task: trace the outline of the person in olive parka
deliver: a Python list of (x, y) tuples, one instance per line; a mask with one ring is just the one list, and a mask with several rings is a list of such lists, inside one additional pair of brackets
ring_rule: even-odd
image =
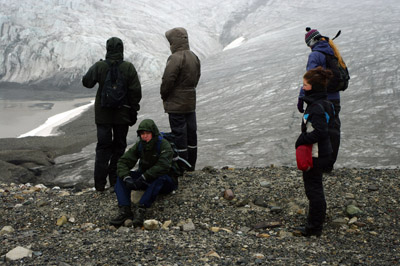
[[(141, 90), (141, 86), (138, 75), (135, 68), (132, 63), (123, 61), (123, 41), (115, 36), (107, 40), (106, 47), (107, 51), (106, 56), (106, 60), (100, 60), (93, 65), (84, 76), (82, 80), (83, 86), (88, 88), (92, 88), (98, 83), (99, 85), (96, 96), (95, 103), (95, 121), (97, 128), (97, 141), (94, 174), (95, 187), (97, 191), (104, 191), (107, 181), (107, 175), (109, 178), (110, 188), (115, 185), (117, 178), (116, 169), (117, 171), (117, 161), (124, 152), (127, 146), (126, 139), (129, 127), (135, 124), (137, 119), (137, 113), (140, 108), (139, 103), (142, 97)], [(127, 93), (123, 101), (123, 106), (119, 108), (103, 107), (101, 104), (101, 97), (109, 66), (106, 61), (112, 64), (119, 64), (118, 68), (123, 75), (127, 86)]]
[(160, 92), (165, 112), (168, 113), (171, 130), (175, 137), (174, 141), (178, 150), (179, 157), (190, 163), (190, 168), (183, 164), (179, 166), (187, 170), (195, 170), (195, 166), (197, 159), (197, 132), (196, 109), (196, 88), (200, 78), (201, 72), (200, 59), (190, 50), (187, 31), (183, 28), (179, 27), (170, 30), (165, 33), (166, 38), (170, 44), (170, 49), (172, 54), (168, 58), (162, 79), (162, 83), (160, 87)]
[[(158, 194), (167, 194), (176, 189), (178, 184), (177, 175), (173, 169), (173, 151), (169, 142), (160, 136), (159, 130), (153, 120), (149, 119), (145, 119), (139, 125), (137, 130), (138, 140), (118, 161), (118, 178), (115, 187), (115, 192), (117, 197), (119, 209), (119, 214), (109, 222), (110, 224), (118, 226), (122, 225), (127, 219), (133, 219), (134, 226), (142, 226), (146, 208), (150, 207), (155, 200)], [(131, 190), (145, 190), (134, 213), (131, 211)], [(132, 167), (133, 169), (139, 160), (138, 170), (131, 171)]]

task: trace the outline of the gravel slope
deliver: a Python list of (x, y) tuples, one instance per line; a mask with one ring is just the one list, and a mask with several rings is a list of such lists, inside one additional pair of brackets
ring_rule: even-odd
[[(209, 167), (187, 174), (180, 179), (179, 189), (172, 194), (161, 196), (146, 214), (146, 219), (157, 219), (166, 229), (147, 230), (143, 228), (124, 227), (116, 228), (108, 225), (109, 218), (116, 214), (117, 206), (115, 195), (109, 192), (99, 193), (89, 189), (61, 189), (24, 185), (0, 185), (1, 208), (0, 213), (0, 257), (0, 264), (15, 265), (114, 265), (119, 264), (142, 265), (356, 265), (397, 265), (400, 260), (400, 235), (399, 231), (400, 211), (398, 204), (400, 196), (400, 169), (338, 169), (324, 178), (325, 189), (328, 206), (327, 222), (322, 236), (307, 238), (299, 236), (292, 228), (305, 222), (307, 207), (300, 171), (293, 168), (271, 166), (266, 168), (232, 169), (216, 169)], [(31, 256), (16, 260), (6, 259), (15, 247), (26, 247), (32, 252)], [(357, 206), (360, 212), (352, 218), (346, 211), (348, 205)], [(227, 188), (233, 192), (234, 198), (230, 200), (223, 197)], [(61, 226), (61, 219), (64, 215), (67, 222)], [(172, 222), (167, 227), (166, 221)]]

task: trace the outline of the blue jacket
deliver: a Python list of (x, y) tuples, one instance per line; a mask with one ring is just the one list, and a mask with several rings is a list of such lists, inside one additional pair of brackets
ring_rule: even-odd
[[(306, 69), (307, 71), (315, 68), (319, 66), (322, 66), (325, 70), (326, 68), (326, 60), (325, 55), (324, 53), (332, 55), (334, 55), (334, 53), (332, 49), (327, 41), (319, 41), (312, 47), (312, 51), (309, 55)], [(340, 93), (338, 92), (330, 92), (332, 93), (328, 93), (328, 100), (340, 100)], [(304, 92), (302, 88), (301, 87), (299, 97), (303, 97), (304, 96)]]

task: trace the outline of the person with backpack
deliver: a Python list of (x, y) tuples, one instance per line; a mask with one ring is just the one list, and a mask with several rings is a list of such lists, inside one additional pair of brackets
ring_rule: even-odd
[(327, 92), (326, 88), (328, 81), (332, 76), (332, 71), (323, 69), (321, 66), (307, 71), (303, 77), (303, 85), (304, 95), (303, 100), (308, 104), (303, 116), (301, 128), (301, 132), (295, 144), (296, 149), (301, 145), (307, 145), (312, 144), (312, 155), (313, 167), (307, 171), (303, 171), (303, 179), (306, 195), (309, 201), (309, 207), (307, 221), (305, 227), (296, 228), (304, 236), (308, 237), (313, 235), (318, 236), (322, 235), (323, 224), (326, 213), (326, 202), (323, 187), (322, 177), (324, 168), (330, 164), (330, 159), (333, 151), (331, 146), (329, 134), (329, 127), (333, 127), (334, 113), (333, 106), (327, 99)]
[(141, 86), (138, 75), (135, 68), (132, 63), (123, 60), (123, 41), (115, 36), (106, 41), (106, 47), (107, 51), (105, 60), (101, 60), (92, 65), (82, 79), (83, 87), (92, 88), (97, 84), (99, 84), (95, 100), (95, 121), (97, 129), (97, 138), (96, 153), (94, 171), (94, 182), (96, 191), (104, 191), (107, 181), (108, 176), (111, 190), (117, 181), (117, 161), (123, 154), (127, 146), (126, 139), (129, 127), (135, 124), (137, 119), (137, 113), (140, 108), (139, 103), (142, 97), (141, 90)]
[(169, 57), (164, 72), (160, 88), (160, 92), (165, 112), (169, 114), (169, 121), (172, 133), (175, 137), (175, 143), (178, 149), (179, 157), (189, 162), (191, 167), (187, 168), (184, 164), (179, 165), (183, 169), (193, 171), (197, 160), (197, 134), (196, 109), (196, 88), (201, 74), (200, 65), (200, 61), (196, 55), (190, 50), (187, 31), (183, 28), (174, 28), (166, 32), (165, 35), (170, 44), (171, 55)]
[[(117, 216), (110, 221), (110, 225), (120, 226), (128, 219), (132, 219), (134, 226), (141, 226), (144, 220), (146, 209), (150, 207), (160, 193), (167, 194), (177, 189), (178, 183), (178, 176), (174, 170), (173, 151), (169, 142), (161, 136), (157, 126), (152, 119), (145, 119), (139, 125), (137, 130), (138, 140), (118, 161), (118, 178), (115, 187), (115, 192), (118, 200), (119, 212)], [(135, 211), (131, 211), (131, 190), (145, 190)], [(139, 162), (137, 170), (131, 171), (135, 166)]]
[[(331, 162), (324, 170), (324, 172), (328, 173), (332, 171), (337, 158), (340, 144), (341, 124), (339, 114), (341, 109), (340, 100), (340, 91), (347, 89), (349, 77), (347, 68), (337, 48), (333, 42), (333, 40), (340, 35), (340, 30), (336, 37), (331, 40), (327, 37), (322, 36), (317, 30), (306, 27), (305, 41), (307, 46), (311, 48), (311, 53), (309, 54), (306, 69), (307, 71), (320, 66), (326, 69), (333, 71), (333, 76), (327, 86), (328, 100), (334, 105), (335, 111), (335, 126), (330, 131), (330, 135), (333, 151)], [(304, 99), (303, 101), (304, 91), (301, 87), (297, 107), (300, 113), (304, 113)], [(340, 74), (339, 67), (344, 73)]]

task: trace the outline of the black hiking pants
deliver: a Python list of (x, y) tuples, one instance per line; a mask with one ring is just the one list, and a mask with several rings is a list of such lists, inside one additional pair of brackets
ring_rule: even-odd
[(192, 168), (186, 170), (194, 170), (197, 159), (197, 129), (196, 112), (191, 113), (184, 113), (180, 114), (174, 113), (169, 113), (169, 121), (172, 133), (175, 135), (175, 143), (177, 147), (179, 156), (189, 162)]
[(313, 158), (313, 163), (314, 167), (308, 171), (303, 173), (303, 179), (305, 190), (306, 195), (309, 201), (309, 207), (307, 220), (306, 229), (311, 230), (322, 230), (325, 219), (326, 213), (326, 203), (323, 186), (322, 173), (322, 168), (326, 167), (329, 163), (330, 157), (324, 158)]
[(107, 175), (109, 178), (110, 187), (114, 186), (117, 180), (117, 163), (119, 159), (124, 153), (127, 145), (126, 140), (127, 135), (129, 127), (128, 125), (100, 124), (96, 124), (97, 128), (97, 140), (95, 164), (94, 170), (94, 174), (95, 188), (99, 191), (103, 191), (107, 182)]
[(330, 165), (327, 166), (328, 170), (332, 170), (335, 163), (337, 159), (340, 144), (341, 134), (341, 122), (339, 116), (339, 115), (341, 108), (340, 104), (340, 100), (329, 100), (334, 106), (335, 115), (335, 119), (334, 128), (330, 130), (329, 134), (332, 147), (333, 151)]

